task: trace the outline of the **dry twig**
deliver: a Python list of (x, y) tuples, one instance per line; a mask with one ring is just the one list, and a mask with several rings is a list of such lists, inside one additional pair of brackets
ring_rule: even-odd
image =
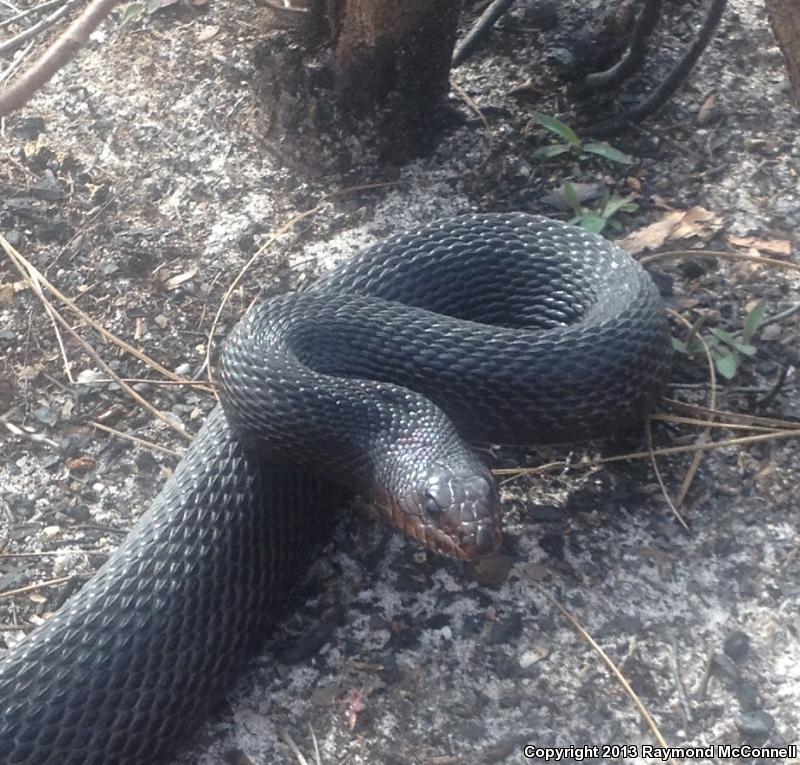
[(0, 92), (0, 118), (4, 117), (24, 105), (63, 65), (67, 63), (88, 40), (90, 35), (109, 14), (117, 4), (118, 0), (92, 0), (84, 10), (30, 68), (23, 73), (13, 85)]
[[(552, 596), (548, 593), (543, 591), (546, 596), (562, 615), (573, 627), (582, 638), (586, 642), (592, 647), (622, 686), (628, 696), (632, 700), (661, 747), (669, 749), (668, 745), (660, 731), (654, 719), (620, 670), (601, 647), (570, 613)], [(676, 765), (675, 760), (670, 757), (667, 761), (672, 765)]]

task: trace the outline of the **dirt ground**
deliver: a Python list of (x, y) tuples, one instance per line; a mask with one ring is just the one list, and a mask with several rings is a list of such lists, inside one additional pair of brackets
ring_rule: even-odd
[[(324, 172), (275, 139), (269, 105), (258, 101), (253, 56), (265, 10), (252, 1), (213, 0), (169, 7), (124, 27), (114, 18), (96, 33), (85, 51), (18, 115), (6, 120), (0, 139), (0, 233), (92, 318), (179, 375), (203, 382), (207, 336), (227, 288), (252, 255), (297, 213), (319, 207), (259, 254), (222, 313), (216, 336), (222, 338), (253, 299), (287, 291), (378, 238), (439, 217), (477, 210), (523, 210), (569, 218), (557, 189), (570, 180), (592, 206), (606, 189), (636, 201), (638, 211), (617, 216), (625, 235), (676, 211), (701, 206), (719, 220), (689, 246), (731, 250), (730, 237), (756, 237), (749, 251), (797, 262), (800, 214), (798, 116), (761, 1), (732, 0), (711, 48), (678, 98), (645, 126), (610, 141), (636, 161), (624, 166), (595, 157), (536, 159), (533, 151), (554, 139), (531, 123), (531, 111), (559, 115), (575, 127), (613, 107), (597, 103), (572, 111), (557, 72), (597, 47), (587, 44), (582, 24), (604, 4), (521, 2), (453, 79), (483, 113), (481, 119), (454, 89), (451, 118), (435, 153), (400, 167), (381, 166), (366, 156), (346, 171)], [(795, 439), (785, 438), (707, 452), (690, 487), (685, 508), (688, 532), (677, 523), (646, 460), (587, 467), (586, 459), (642, 449), (641, 438), (617, 442), (486, 455), (497, 468), (569, 459), (573, 466), (505, 483), (506, 535), (502, 557), (479, 569), (429, 555), (390, 530), (347, 512), (292, 611), (174, 764), (300, 763), (287, 737), (313, 762), (317, 743), (320, 763), (441, 765), (527, 762), (522, 746), (649, 745), (658, 743), (622, 686), (555, 603), (566, 609), (619, 666), (671, 746), (746, 743), (778, 747), (800, 739), (799, 455)], [(137, 520), (178, 458), (102, 432), (92, 421), (173, 450), (183, 448), (180, 436), (133, 403), (63, 331), (59, 337), (37, 298), (5, 257), (0, 269), (0, 593), (55, 579), (58, 583), (0, 598), (0, 650), (12, 647), (80, 587)], [(706, 310), (709, 325), (736, 332), (754, 301), (765, 300), (768, 318), (799, 304), (798, 272), (693, 257), (655, 263), (654, 274), (671, 308), (693, 321)], [(720, 379), (717, 408), (780, 418), (800, 418), (798, 314), (762, 329), (731, 383)], [(213, 400), (202, 387), (156, 384), (159, 376), (71, 317), (97, 352), (152, 403), (194, 433)], [(705, 3), (674, 3), (645, 74), (617, 100), (628, 105), (653, 85), (681, 50)], [(701, 405), (709, 400), (703, 365), (678, 357), (668, 395)], [(689, 445), (699, 437), (697, 428), (655, 422), (657, 446)], [(676, 494), (692, 458), (680, 454), (659, 461), (666, 485)], [(329, 192), (378, 181), (384, 186), (325, 197)], [(763, 240), (787, 241), (793, 255), (772, 252)], [(656, 761), (626, 751), (619, 761)], [(357, 158), (360, 145), (353, 139), (342, 150)], [(39, 434), (19, 437), (5, 423)], [(715, 439), (748, 434), (718, 429)]]

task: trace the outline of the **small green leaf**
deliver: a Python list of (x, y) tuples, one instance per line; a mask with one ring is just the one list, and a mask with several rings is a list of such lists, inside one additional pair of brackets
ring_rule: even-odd
[(602, 213), (605, 217), (609, 218), (617, 213), (621, 211), (626, 212), (633, 212), (639, 207), (626, 198), (615, 196), (613, 196), (605, 202)]
[(606, 142), (590, 142), (583, 144), (582, 148), (583, 152), (597, 155), (612, 162), (623, 164), (633, 164), (636, 160), (628, 155), (611, 146)]
[(538, 148), (534, 151), (532, 156), (535, 158), (551, 158), (572, 151), (572, 147), (566, 144), (554, 144)]
[(732, 353), (724, 352), (714, 357), (715, 366), (720, 375), (729, 380), (733, 379), (736, 373), (736, 369), (737, 365), (735, 356)]
[(742, 338), (745, 343), (749, 343), (763, 321), (766, 311), (767, 304), (764, 300), (760, 300), (753, 309), (749, 311), (745, 320), (742, 334)]
[(586, 211), (583, 215), (577, 217), (575, 220), (579, 225), (587, 231), (598, 234), (602, 232), (607, 223), (607, 219), (599, 214), (590, 211)]
[(739, 341), (730, 333), (724, 330), (717, 328), (711, 328), (710, 331), (714, 336), (732, 348), (736, 348)]
[(757, 352), (757, 348), (750, 344), (737, 341), (735, 348), (739, 352), (747, 356), (755, 356)]
[(581, 205), (574, 188), (571, 183), (565, 182), (563, 186), (563, 196), (574, 212), (577, 218), (580, 218), (584, 211)]
[(533, 120), (547, 130), (557, 135), (567, 142), (576, 149), (580, 149), (582, 144), (575, 132), (565, 123), (555, 118), (536, 111), (533, 115)]
[(689, 350), (685, 342), (674, 337), (672, 337), (672, 343), (673, 349), (677, 352), (684, 354), (688, 354)]
[(123, 10), (120, 22), (121, 26), (123, 26), (129, 23), (139, 20), (145, 12), (145, 4), (138, 2), (134, 2), (125, 6)]
[[(691, 353), (699, 356), (704, 355), (704, 347), (702, 342), (697, 336), (693, 336), (689, 345), (689, 349)], [(709, 346), (709, 351), (716, 347), (716, 343), (711, 337), (707, 343)]]

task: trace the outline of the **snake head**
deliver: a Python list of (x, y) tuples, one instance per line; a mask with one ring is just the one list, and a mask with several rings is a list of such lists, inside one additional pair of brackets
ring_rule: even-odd
[(500, 516), (499, 497), (495, 482), (488, 470), (476, 459), (465, 464), (451, 465), (434, 465), (423, 479), (402, 499), (398, 514), (394, 515), (395, 524), (430, 549), (450, 557), (469, 559), (489, 554), (497, 548), (500, 542)]

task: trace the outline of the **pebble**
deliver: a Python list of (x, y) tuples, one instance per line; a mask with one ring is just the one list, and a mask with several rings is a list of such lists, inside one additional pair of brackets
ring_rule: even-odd
[(741, 683), (735, 687), (735, 692), (741, 711), (748, 712), (757, 709), (762, 703), (758, 689), (751, 685), (746, 683)]
[(43, 534), (47, 537), (52, 539), (58, 536), (61, 532), (61, 527), (57, 526), (48, 526), (43, 529)]
[(734, 631), (725, 639), (724, 646), (724, 651), (727, 656), (735, 662), (739, 662), (747, 656), (750, 646), (750, 641), (748, 635), (741, 631)]
[(549, 655), (549, 647), (545, 644), (542, 643), (523, 652), (520, 656), (518, 661), (520, 668), (524, 670), (529, 668)]
[(733, 661), (727, 656), (723, 654), (715, 653), (712, 657), (712, 664), (715, 670), (737, 682), (740, 678), (738, 669)]
[(57, 424), (58, 420), (58, 415), (52, 408), (45, 406), (39, 406), (33, 412), (33, 417), (40, 422), (51, 427)]
[(765, 739), (774, 728), (775, 722), (773, 718), (766, 712), (760, 711), (740, 713), (737, 717), (735, 723), (737, 728), (744, 736)]

